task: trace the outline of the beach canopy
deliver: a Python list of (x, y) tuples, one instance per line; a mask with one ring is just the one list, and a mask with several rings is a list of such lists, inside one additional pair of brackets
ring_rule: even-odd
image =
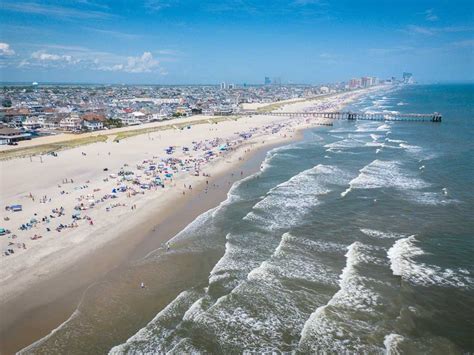
[(22, 211), (22, 205), (14, 205), (10, 206), (10, 209), (15, 212)]
[(0, 228), (0, 235), (2, 235), (6, 234), (6, 230), (4, 228)]

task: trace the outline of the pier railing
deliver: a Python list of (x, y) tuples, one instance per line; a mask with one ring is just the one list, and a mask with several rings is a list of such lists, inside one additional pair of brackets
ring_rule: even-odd
[(382, 121), (403, 121), (436, 122), (442, 122), (442, 115), (436, 112), (434, 113), (387, 113), (383, 112), (379, 113), (363, 113), (344, 111), (346, 112), (261, 112), (255, 111), (253, 112), (248, 112), (249, 115), (262, 115), (277, 116), (300, 117), (317, 117), (329, 119), (348, 120), (359, 120)]

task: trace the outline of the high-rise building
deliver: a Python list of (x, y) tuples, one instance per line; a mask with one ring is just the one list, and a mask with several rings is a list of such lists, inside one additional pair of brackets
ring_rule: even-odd
[(403, 81), (405, 84), (409, 84), (413, 83), (413, 78), (412, 73), (404, 72), (403, 75)]
[(269, 77), (265, 77), (264, 84), (266, 85), (270, 85), (271, 83), (271, 81)]
[(349, 84), (349, 88), (354, 89), (361, 87), (361, 79), (359, 78), (354, 78), (350, 80)]
[(224, 82), (223, 81), (220, 85), (220, 89), (223, 90), (227, 89), (226, 88), (226, 83)]
[(371, 86), (372, 84), (372, 78), (370, 77), (362, 77), (361, 80), (361, 86), (365, 88)]

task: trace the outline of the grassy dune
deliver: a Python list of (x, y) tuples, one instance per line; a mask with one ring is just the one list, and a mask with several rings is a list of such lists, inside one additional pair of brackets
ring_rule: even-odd
[(52, 152), (57, 151), (78, 147), (84, 145), (100, 142), (104, 142), (108, 139), (108, 135), (96, 135), (98, 136), (93, 136), (74, 139), (61, 142), (45, 144), (32, 147), (23, 147), (15, 149), (0, 152), (0, 160), (4, 160), (9, 159), (36, 155), (45, 154)]
[(163, 131), (173, 129), (185, 129), (189, 126), (192, 127), (193, 125), (204, 124), (211, 124), (220, 122), (228, 120), (237, 120), (240, 116), (233, 116), (232, 118), (229, 116), (215, 116), (208, 119), (204, 119), (190, 122), (174, 123), (162, 126), (154, 127), (150, 128), (138, 129), (120, 132), (115, 135), (114, 141), (118, 141), (139, 135), (151, 133), (159, 131)]

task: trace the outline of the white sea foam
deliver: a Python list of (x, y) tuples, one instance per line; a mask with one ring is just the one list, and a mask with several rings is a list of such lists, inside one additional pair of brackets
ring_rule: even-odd
[(386, 124), (383, 124), (379, 126), (378, 126), (376, 130), (379, 131), (384, 131), (388, 132), (390, 130), (391, 126), (389, 124), (385, 123)]
[(430, 186), (426, 182), (410, 173), (403, 170), (400, 162), (394, 161), (385, 161), (376, 159), (360, 170), (360, 174), (349, 183), (349, 188), (340, 195), (343, 197), (349, 192), (354, 189), (366, 189), (389, 188), (395, 188), (401, 190), (411, 190), (424, 188)]
[(303, 280), (308, 281), (317, 282), (329, 285), (336, 285), (337, 275), (329, 268), (323, 264), (314, 262), (316, 253), (333, 253), (343, 251), (345, 246), (337, 243), (312, 240), (306, 238), (296, 237), (288, 233), (282, 235), (280, 243), (271, 257), (249, 273), (247, 279), (253, 281), (258, 281), (270, 283), (279, 283), (281, 279)]
[(417, 241), (414, 235), (396, 241), (392, 247), (388, 250), (387, 254), (390, 261), (390, 266), (394, 275), (399, 276), (403, 279), (414, 284), (422, 286), (441, 286), (467, 288), (472, 287), (472, 278), (459, 270), (445, 269), (435, 265), (429, 265), (415, 260), (426, 253), (421, 248), (417, 246)]
[[(299, 348), (303, 353), (317, 353), (376, 352), (380, 352), (381, 348), (364, 340), (361, 334), (372, 334), (380, 329), (380, 324), (376, 326), (370, 318), (375, 315), (375, 308), (385, 303), (381, 295), (369, 286), (369, 279), (359, 274), (358, 268), (359, 264), (372, 264), (374, 259), (370, 247), (359, 242), (355, 242), (347, 248), (346, 259), (346, 266), (343, 270), (339, 280), (340, 288), (327, 304), (316, 309), (306, 322), (301, 333)], [(363, 314), (361, 319), (354, 318), (356, 313)]]
[(342, 170), (324, 165), (319, 165), (304, 171), (271, 189), (265, 198), (257, 203), (253, 209), (253, 211), (243, 218), (250, 221), (256, 221), (271, 230), (293, 226), (299, 223), (304, 215), (308, 213), (313, 207), (320, 204), (319, 197), (331, 191), (327, 183), (336, 183), (344, 178)]
[(393, 139), (387, 138), (384, 139), (388, 142), (395, 143), (406, 143), (406, 141), (402, 140)]
[(406, 194), (411, 200), (418, 204), (435, 206), (438, 205), (444, 205), (460, 203), (460, 201), (456, 199), (448, 197), (440, 192), (429, 192), (411, 191), (407, 191)]
[(356, 132), (375, 132), (379, 126), (380, 125), (376, 122), (357, 122), (357, 125)]
[(335, 142), (324, 145), (325, 148), (332, 149), (351, 149), (364, 146), (366, 142), (365, 142), (361, 140), (357, 140), (352, 138), (348, 138), (346, 139), (340, 140)]
[(164, 353), (179, 344), (183, 339), (175, 334), (175, 330), (181, 323), (183, 316), (187, 309), (195, 303), (203, 294), (194, 290), (188, 290), (181, 293), (170, 303), (162, 310), (144, 327), (131, 337), (125, 343), (115, 346), (108, 353), (115, 355), (127, 353), (138, 353), (142, 354), (147, 353)]
[(390, 232), (384, 232), (377, 230), (365, 228), (363, 228), (359, 230), (364, 234), (371, 237), (375, 238), (386, 239), (397, 239), (401, 238), (406, 237), (406, 235)]
[(384, 137), (383, 135), (371, 134), (370, 133), (370, 137), (371, 137), (373, 141), (377, 141), (379, 139)]
[(302, 222), (304, 218), (313, 208), (322, 202), (318, 199), (330, 191), (330, 186), (336, 184), (346, 184), (350, 177), (345, 171), (333, 166), (321, 164), (299, 173), (282, 183), (271, 189), (263, 199), (256, 203), (251, 211), (243, 218), (260, 230), (235, 234), (230, 233), (226, 236), (227, 240), (225, 254), (217, 263), (211, 272), (210, 284), (217, 282), (221, 284), (228, 282), (228, 287), (234, 287), (253, 269), (266, 260), (273, 252), (279, 240), (267, 233), (296, 226)]
[(399, 344), (405, 340), (405, 339), (402, 335), (392, 333), (384, 337), (384, 343), (386, 354), (387, 355), (398, 355), (402, 353), (402, 351), (398, 348)]

